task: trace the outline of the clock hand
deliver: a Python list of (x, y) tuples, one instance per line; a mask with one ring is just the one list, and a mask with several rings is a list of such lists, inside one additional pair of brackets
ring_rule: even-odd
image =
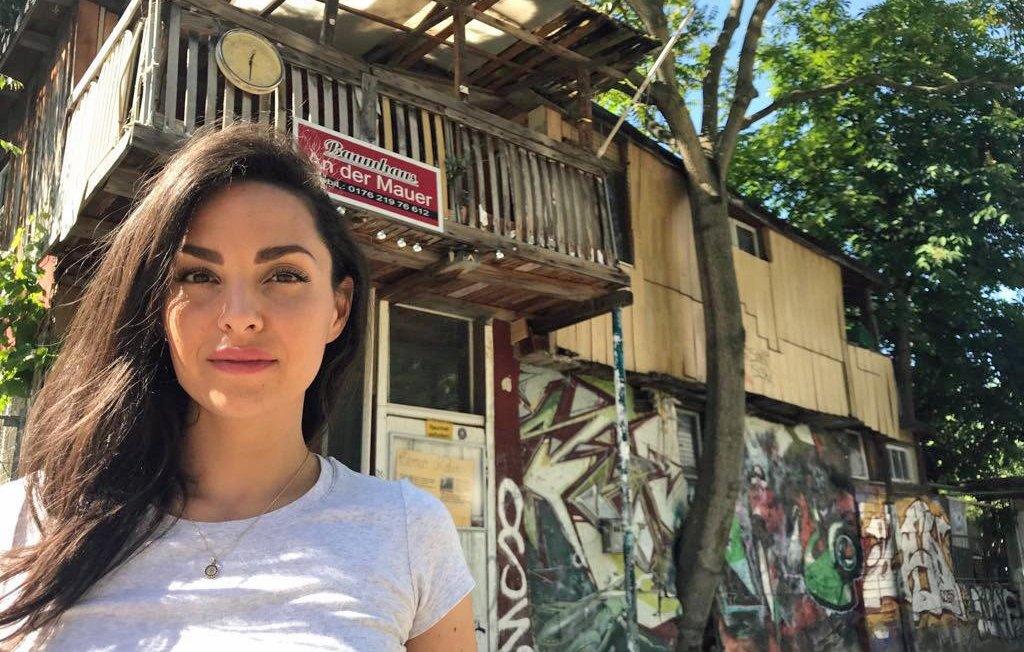
[(251, 77), (253, 62), (256, 53), (254, 49), (250, 55), (248, 60), (249, 66), (249, 76), (248, 74), (249, 81), (251, 81)]

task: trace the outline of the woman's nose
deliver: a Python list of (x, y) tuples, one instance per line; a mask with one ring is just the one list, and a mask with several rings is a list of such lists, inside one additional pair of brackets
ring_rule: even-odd
[(263, 329), (263, 320), (258, 293), (243, 283), (238, 283), (229, 286), (225, 286), (224, 301), (218, 320), (218, 325), (222, 332), (240, 333), (250, 330), (257, 332)]

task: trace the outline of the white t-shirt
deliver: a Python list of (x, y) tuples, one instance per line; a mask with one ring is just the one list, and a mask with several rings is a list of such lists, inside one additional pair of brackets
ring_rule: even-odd
[[(380, 651), (403, 650), (405, 642), (432, 627), (472, 590), (475, 582), (465, 561), (454, 522), (441, 500), (405, 480), (391, 481), (356, 473), (333, 457), (318, 456), (322, 470), (316, 484), (300, 498), (263, 516), (221, 561), (221, 574), (213, 580), (203, 576), (211, 557), (191, 521), (179, 520), (167, 533), (95, 584), (61, 619), (48, 640), (36, 631), (16, 650), (132, 651), (195, 650), (313, 650)], [(24, 478), (0, 486), (0, 548), (38, 537), (27, 506), (24, 510)], [(252, 519), (212, 523), (196, 523), (216, 552), (226, 551)], [(170, 524), (169, 516), (158, 533)]]

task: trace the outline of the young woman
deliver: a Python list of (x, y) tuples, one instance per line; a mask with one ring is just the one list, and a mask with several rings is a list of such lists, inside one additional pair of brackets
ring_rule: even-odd
[(474, 585), (452, 519), (439, 499), (407, 482), (368, 477), (314, 451), (361, 345), (368, 287), (364, 261), (308, 159), (297, 153), (290, 139), (258, 126), (243, 124), (197, 134), (148, 182), (136, 207), (111, 237), (90, 278), (56, 361), (31, 407), (21, 461), (24, 476), (0, 487), (0, 576), (0, 648), (63, 650), (269, 650), (476, 650), (470, 593)]

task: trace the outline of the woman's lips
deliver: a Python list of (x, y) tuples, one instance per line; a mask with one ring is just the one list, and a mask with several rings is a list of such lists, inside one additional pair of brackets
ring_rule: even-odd
[(226, 373), (239, 374), (248, 374), (257, 373), (266, 369), (277, 362), (274, 360), (264, 360), (242, 361), (216, 359), (210, 361), (215, 368)]

